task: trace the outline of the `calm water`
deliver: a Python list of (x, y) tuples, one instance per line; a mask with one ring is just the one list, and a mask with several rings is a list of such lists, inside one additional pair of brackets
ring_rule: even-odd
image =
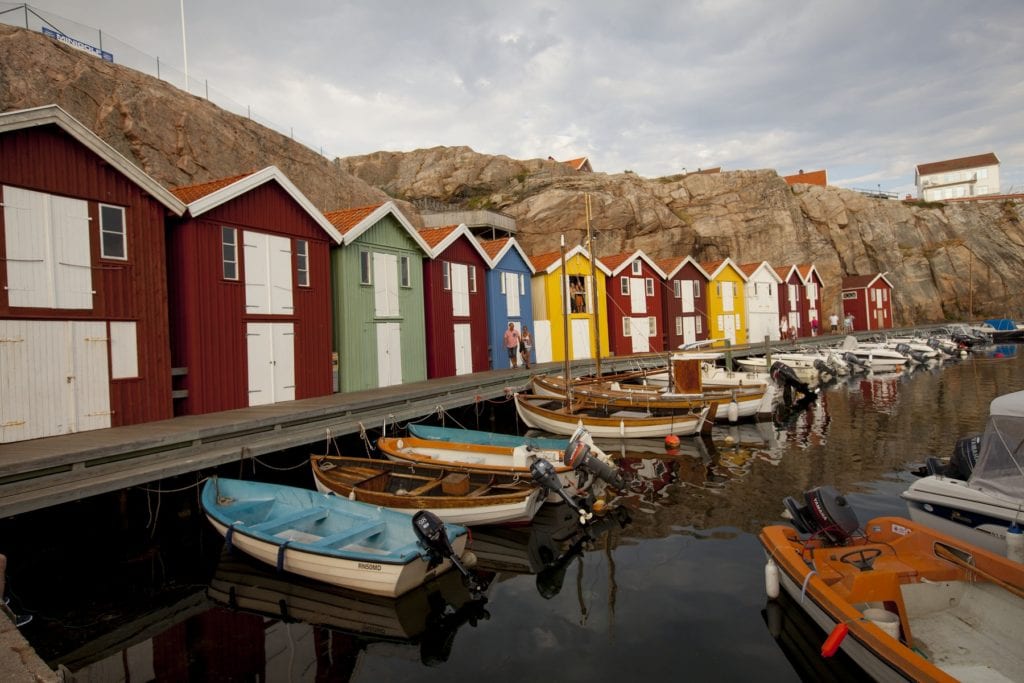
[[(163, 491), (135, 489), (0, 522), (0, 551), (9, 557), (8, 594), (15, 612), (33, 617), (22, 631), (50, 665), (65, 664), (79, 680), (100, 682), (133, 680), (412, 681), (632, 680), (683, 672), (688, 680), (787, 680), (858, 677), (844, 660), (824, 662), (815, 654), (823, 637), (790, 605), (766, 604), (763, 582), (763, 556), (755, 535), (763, 525), (778, 522), (782, 498), (824, 483), (848, 492), (862, 522), (878, 514), (907, 514), (898, 496), (912, 478), (907, 467), (929, 454), (948, 455), (957, 437), (982, 430), (991, 398), (1024, 388), (1024, 359), (1012, 345), (999, 357), (993, 354), (914, 373), (856, 380), (832, 386), (809, 408), (762, 424), (716, 428), (711, 440), (685, 441), (679, 456), (657, 459), (647, 452), (620, 452), (638, 482), (617, 519), (609, 517), (592, 539), (574, 535), (563, 508), (547, 505), (531, 528), (475, 530), (478, 572), (487, 583), (486, 604), (473, 603), (454, 575), (394, 602), (289, 580), (221, 551), (222, 543), (197, 512), (196, 476), (163, 483)], [(311, 486), (303, 451), (221, 469), (220, 474)], [(517, 431), (507, 403), (457, 415), (464, 426)], [(362, 453), (366, 446), (353, 438), (341, 448)]]

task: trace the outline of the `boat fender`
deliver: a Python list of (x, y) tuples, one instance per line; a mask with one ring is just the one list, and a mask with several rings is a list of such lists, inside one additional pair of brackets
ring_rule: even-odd
[(278, 548), (277, 557), (276, 568), (278, 572), (284, 571), (284, 561), (286, 548), (288, 547), (291, 542), (290, 540), (285, 540)]
[(734, 423), (738, 421), (738, 405), (737, 401), (733, 400), (728, 405), (727, 417), (729, 422)]
[(1024, 531), (1014, 522), (1007, 530), (1006, 536), (1007, 552), (1007, 558), (1018, 563), (1024, 563)]
[(848, 627), (846, 623), (839, 623), (833, 629), (830, 634), (824, 642), (821, 648), (821, 656), (825, 658), (832, 657), (838, 650), (843, 640), (846, 636), (848, 632)]
[(666, 449), (674, 449), (680, 447), (680, 440), (678, 436), (673, 434), (670, 434), (666, 436), (664, 441)]
[(225, 546), (227, 551), (231, 553), (233, 546), (233, 534), (235, 529), (238, 524), (242, 522), (236, 521), (229, 526), (226, 531), (225, 536)]
[(769, 558), (766, 563), (765, 568), (765, 584), (767, 597), (772, 600), (778, 599), (780, 592), (779, 570), (773, 559)]

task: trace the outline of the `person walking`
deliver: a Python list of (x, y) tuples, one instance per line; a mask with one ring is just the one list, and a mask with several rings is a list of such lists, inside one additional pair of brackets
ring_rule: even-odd
[(530, 369), (530, 357), (532, 345), (532, 337), (527, 326), (523, 325), (520, 337), (520, 353), (526, 369)]
[(818, 332), (819, 324), (817, 317), (813, 317), (811, 321), (811, 336), (816, 337)]
[(832, 313), (829, 318), (830, 326), (830, 334), (838, 334), (839, 317), (836, 313)]
[(788, 321), (786, 317), (782, 317), (781, 319), (779, 328), (780, 332), (780, 339), (784, 340), (788, 339), (789, 335), (789, 328)]
[(520, 336), (513, 322), (509, 322), (508, 327), (503, 336), (503, 342), (508, 354), (512, 370), (518, 367), (518, 355), (520, 343)]

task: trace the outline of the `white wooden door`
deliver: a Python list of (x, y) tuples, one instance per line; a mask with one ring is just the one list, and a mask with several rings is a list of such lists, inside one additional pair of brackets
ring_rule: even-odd
[(685, 316), (683, 319), (683, 340), (685, 344), (691, 344), (697, 341), (695, 319), (693, 316)]
[(693, 281), (685, 280), (680, 281), (681, 287), (682, 313), (690, 313), (694, 312), (694, 296)]
[(630, 317), (631, 347), (633, 353), (643, 353), (650, 351), (649, 336), (649, 321), (647, 317)]
[(575, 318), (571, 320), (571, 355), (572, 359), (584, 359), (591, 358), (590, 329), (590, 318), (585, 318), (579, 319)]
[(734, 311), (734, 299), (735, 293), (734, 291), (735, 283), (728, 281), (723, 281), (721, 284), (721, 291), (723, 311), (728, 313)]
[(506, 308), (508, 317), (519, 317), (521, 308), (520, 304), (519, 275), (515, 273), (505, 272), (501, 274), (506, 300)]
[(249, 406), (262, 405), (295, 399), (294, 325), (290, 323), (251, 323), (247, 323), (247, 361), (249, 402)]
[(533, 337), (535, 359), (537, 363), (544, 363), (553, 361), (551, 327), (550, 320), (534, 320)]
[(470, 312), (469, 299), (469, 287), (468, 268), (467, 264), (452, 263), (450, 269), (450, 274), (452, 293), (452, 297), (453, 315), (459, 317), (468, 317)]
[(646, 301), (646, 293), (645, 282), (643, 278), (630, 278), (630, 284), (631, 312), (634, 314), (646, 314), (647, 310)]
[(736, 344), (735, 319), (733, 315), (727, 314), (722, 316), (723, 322), (723, 332), (725, 337), (729, 340), (731, 344)]
[(460, 375), (472, 373), (473, 369), (472, 358), (472, 351), (471, 328), (471, 324), (454, 324), (454, 341), (455, 369), (456, 375)]
[(294, 313), (292, 282), (292, 263), (291, 240), (286, 237), (251, 231), (243, 231), (243, 249), (245, 276), (246, 304), (246, 312), (250, 314), (278, 314), (289, 315)]
[(402, 376), (401, 336), (399, 323), (377, 323), (377, 354), (378, 386), (382, 387), (401, 384)]
[(110, 401), (106, 322), (0, 320), (0, 442), (11, 442), (110, 427)]
[(400, 307), (398, 287), (398, 260), (395, 254), (373, 252), (373, 278), (375, 317), (394, 317), (400, 315)]

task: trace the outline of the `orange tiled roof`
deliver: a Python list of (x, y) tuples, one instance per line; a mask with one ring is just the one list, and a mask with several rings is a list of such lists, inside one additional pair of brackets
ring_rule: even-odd
[(657, 266), (667, 274), (672, 272), (686, 257), (669, 257), (656, 261)]
[(636, 252), (627, 252), (599, 258), (599, 261), (605, 265), (609, 270), (614, 271), (626, 260)]
[(809, 277), (811, 271), (814, 267), (813, 264), (800, 264), (796, 266), (801, 278), (805, 280)]
[(481, 247), (490, 259), (494, 259), (501, 251), (509, 241), (510, 238), (499, 238), (501, 239), (487, 240), (480, 242)]
[(556, 251), (539, 255), (531, 256), (530, 259), (536, 272), (545, 270), (553, 263), (561, 257), (561, 251)]
[(561, 162), (577, 170), (581, 170), (589, 159), (586, 157), (578, 158)]
[(460, 226), (456, 225), (442, 226), (444, 227), (422, 229), (418, 230), (419, 234), (432, 250), (445, 239), (455, 230)]
[(867, 275), (848, 276), (842, 278), (842, 289), (858, 289), (866, 287), (880, 276), (877, 274)]
[(242, 179), (252, 174), (254, 172), (248, 172), (235, 176), (208, 181), (204, 183), (197, 184), (170, 189), (170, 192), (187, 205), (223, 188), (229, 186)]
[(919, 175), (929, 175), (933, 174), (999, 164), (1000, 162), (993, 152), (984, 154), (937, 162), (921, 164), (917, 165), (917, 171)]
[(338, 210), (325, 213), (327, 219), (342, 235), (352, 229), (368, 216), (384, 204), (376, 204), (367, 206)]
[(700, 265), (709, 275), (714, 273), (725, 261), (725, 259), (715, 260), (717, 261), (705, 262), (701, 262)]
[(753, 263), (741, 264), (739, 267), (745, 275), (751, 275), (761, 266), (762, 262)]
[(824, 187), (827, 186), (827, 174), (825, 170), (806, 172), (800, 171), (799, 173), (782, 177), (790, 185), (799, 183), (816, 185)]

